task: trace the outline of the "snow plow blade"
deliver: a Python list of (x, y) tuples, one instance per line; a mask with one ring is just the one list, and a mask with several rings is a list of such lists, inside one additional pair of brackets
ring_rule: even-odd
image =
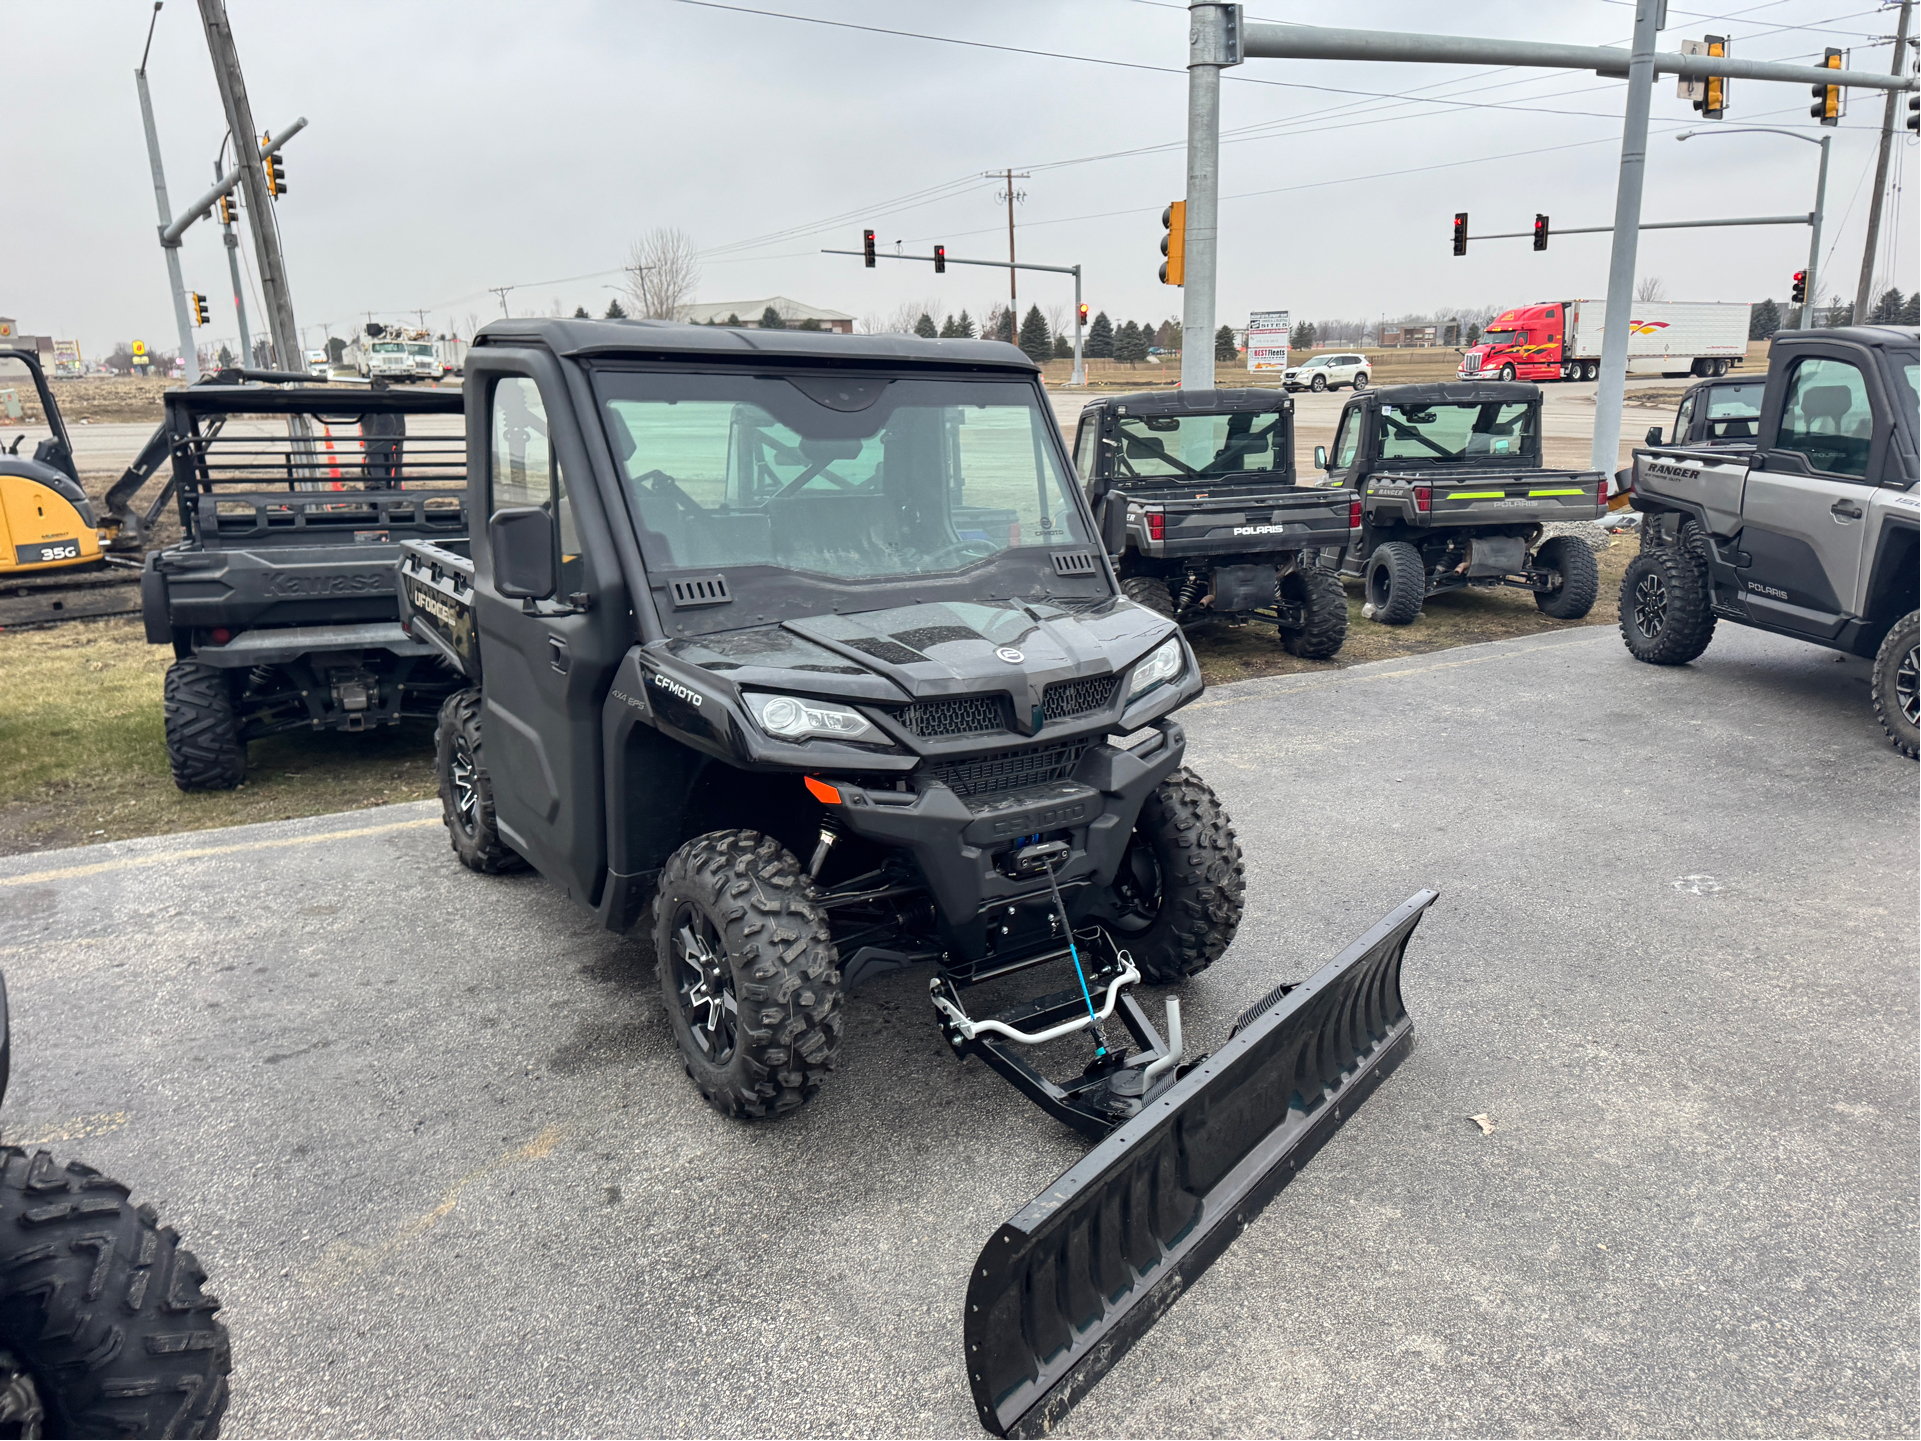
[(1228, 1041), (1101, 1142), (992, 1236), (970, 1275), (963, 1329), (971, 1387), (982, 1426), (997, 1436), (1047, 1435), (1071, 1408), (1177, 1300), (1407, 1054), (1414, 1036), (1399, 984), (1406, 943), (1437, 892), (1418, 892), (1305, 982), (1273, 993), (1241, 1014)]

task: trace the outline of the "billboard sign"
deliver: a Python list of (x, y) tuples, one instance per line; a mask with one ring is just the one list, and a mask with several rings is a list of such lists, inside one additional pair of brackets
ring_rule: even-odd
[(1288, 310), (1251, 313), (1247, 330), (1247, 364), (1250, 372), (1283, 371), (1287, 368), (1290, 323)]

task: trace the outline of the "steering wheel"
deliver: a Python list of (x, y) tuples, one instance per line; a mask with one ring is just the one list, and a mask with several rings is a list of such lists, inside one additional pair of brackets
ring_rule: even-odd
[(998, 554), (1003, 549), (987, 539), (966, 539), (947, 545), (926, 558), (925, 564), (927, 569), (941, 569), (949, 556), (964, 564), (986, 559)]

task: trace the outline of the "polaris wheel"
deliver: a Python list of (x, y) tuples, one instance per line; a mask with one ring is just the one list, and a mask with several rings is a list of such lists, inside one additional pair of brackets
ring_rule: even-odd
[(1636, 555), (1624, 574), (1619, 602), (1619, 626), (1625, 644), (1637, 660), (1656, 665), (1678, 665), (1690, 662), (1704, 652), (1713, 637), (1715, 623), (1703, 578), (1693, 559), (1680, 547), (1658, 546)]
[(246, 745), (240, 738), (228, 677), (233, 672), (191, 659), (178, 659), (167, 669), (163, 687), (164, 726), (169, 764), (174, 784), (183, 791), (232, 789), (243, 783), (246, 771)]
[(1410, 544), (1403, 542), (1387, 542), (1378, 547), (1368, 561), (1365, 576), (1366, 600), (1374, 609), (1373, 619), (1385, 624), (1402, 625), (1410, 623), (1419, 615), (1425, 598), (1426, 572), (1420, 553)]
[(1912, 759), (1918, 757), (1917, 724), (1921, 719), (1921, 672), (1921, 612), (1911, 612), (1894, 624), (1881, 644), (1874, 659), (1871, 694), (1875, 711), (1891, 742), (1900, 753)]
[(5, 1395), (15, 1410), (36, 1393), (48, 1435), (75, 1437), (214, 1437), (228, 1401), (229, 1337), (213, 1314), (222, 1303), (200, 1290), (206, 1274), (170, 1227), (161, 1227), (151, 1205), (132, 1206), (127, 1187), (78, 1162), (58, 1166), (47, 1152), (7, 1146), (0, 1148), (0, 1344), (18, 1370)]
[(1166, 582), (1156, 577), (1135, 576), (1122, 580), (1121, 587), (1124, 596), (1166, 617), (1172, 618), (1177, 614), (1171, 591)]
[(1310, 389), (1317, 393), (1326, 391), (1328, 384), (1325, 374), (1317, 374), (1312, 378)]
[(1185, 766), (1171, 773), (1144, 802), (1108, 896), (1109, 926), (1118, 945), (1129, 952), (1147, 982), (1159, 985), (1173, 984), (1206, 968), (1221, 955), (1235, 935), (1243, 911), (1244, 863), (1232, 826), (1211, 788)]
[(1559, 579), (1552, 590), (1535, 592), (1536, 604), (1542, 612), (1557, 620), (1579, 620), (1588, 614), (1599, 594), (1599, 568), (1593, 552), (1584, 542), (1570, 535), (1547, 539), (1536, 552), (1536, 565), (1556, 573)]
[(450, 845), (463, 864), (474, 871), (494, 875), (523, 868), (525, 863), (498, 834), (490, 777), (485, 767), (481, 728), (481, 692), (470, 687), (450, 695), (440, 708), (435, 735), (435, 768)]
[(1292, 570), (1281, 577), (1277, 588), (1280, 601), (1301, 607), (1304, 624), (1297, 626), (1282, 624), (1279, 628), (1281, 645), (1291, 654), (1306, 659), (1327, 659), (1338, 653), (1344, 643), (1348, 625), (1347, 593), (1336, 575), (1315, 566), (1310, 568)]
[(751, 830), (711, 832), (686, 843), (669, 858), (661, 874), (655, 905), (653, 935), (665, 1009), (687, 1072), (710, 1104), (728, 1116), (766, 1118), (795, 1110), (814, 1095), (836, 1059), (842, 1025), (840, 975), (826, 917), (798, 860), (776, 841)]

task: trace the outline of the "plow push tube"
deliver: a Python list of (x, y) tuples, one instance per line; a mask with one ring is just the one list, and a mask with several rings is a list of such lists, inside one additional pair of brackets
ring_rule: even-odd
[(970, 1274), (964, 1322), (967, 1367), (978, 1418), (995, 1436), (1045, 1435), (1213, 1261), (1406, 1055), (1413, 1035), (1399, 985), (1405, 944), (1437, 891), (1418, 892), (1306, 981), (1244, 1011), (1226, 1044), (1101, 1143), (996, 1232)]

